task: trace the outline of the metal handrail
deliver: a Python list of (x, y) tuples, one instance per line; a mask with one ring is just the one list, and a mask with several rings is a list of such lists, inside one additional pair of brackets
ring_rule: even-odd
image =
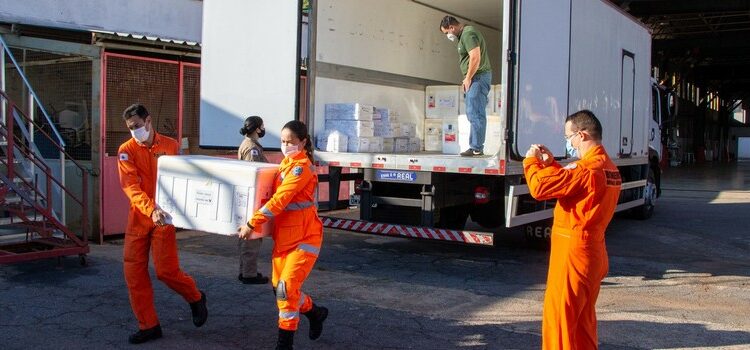
[[(4, 56), (7, 55), (10, 59), (24, 83), (30, 94), (32, 103), (29, 107), (29, 112), (33, 118), (29, 118), (33, 123), (34, 106), (34, 102), (41, 111), (54, 134), (57, 140), (53, 143), (61, 146), (60, 159), (61, 170), (60, 177), (62, 182), (65, 183), (66, 156), (73, 160), (64, 150), (66, 143), (57, 129), (50, 116), (47, 112), (27, 78), (4, 39), (2, 34), (0, 34), (0, 46), (2, 46), (2, 51), (3, 55), (0, 55), (1, 62), (0, 63), (0, 69), (2, 69), (2, 86), (0, 86), (0, 91), (5, 91), (5, 65)], [(62, 195), (61, 216), (62, 222), (65, 223), (66, 211), (66, 197)], [(34, 143), (34, 133), (30, 129), (30, 142)], [(36, 154), (41, 157), (41, 153)], [(53, 139), (47, 135), (50, 140)]]
[[(61, 190), (61, 196), (63, 200), (63, 206), (66, 204), (64, 198), (69, 196), (82, 207), (82, 211), (81, 224), (84, 237), (87, 240), (89, 234), (88, 211), (88, 178), (86, 174), (90, 172), (81, 164), (72, 158), (71, 159), (74, 165), (81, 171), (82, 177), (82, 188), (81, 199), (77, 198), (63, 183), (53, 175), (50, 167), (43, 161), (40, 162), (41, 156), (35, 153), (40, 151), (36, 149), (33, 151), (22, 143), (18, 144), (13, 131), (16, 117), (25, 121), (36, 127), (41, 134), (49, 140), (54, 147), (58, 149), (62, 157), (69, 156), (64, 150), (62, 145), (56, 143), (50, 135), (48, 134), (35, 122), (19, 109), (8, 97), (4, 91), (0, 91), (0, 100), (7, 104), (6, 111), (9, 115), (5, 123), (0, 123), (1, 129), (4, 129), (7, 142), (7, 163), (3, 162), (7, 167), (10, 181), (15, 174), (13, 162), (15, 148), (36, 166), (40, 168), (45, 175), (47, 186), (47, 191), (46, 198), (48, 214), (52, 216), (53, 212), (51, 205), (51, 185), (53, 181)], [(62, 216), (59, 221), (55, 217), (51, 217), (55, 223), (59, 222), (64, 228), (57, 227), (62, 230), (68, 235), (72, 234), (65, 226), (65, 211), (63, 207)], [(36, 186), (32, 186), (22, 179), (25, 184), (36, 192), (41, 194), (39, 190)], [(66, 168), (61, 168), (63, 174)], [(36, 208), (38, 204), (33, 204)], [(19, 127), (23, 125), (21, 122)]]
[(0, 34), (0, 45), (6, 53), (11, 60), (14, 66), (15, 67), (34, 100), (42, 112), (42, 113), (52, 129), (57, 139), (57, 143), (63, 147), (67, 146), (66, 145), (61, 135), (57, 129), (54, 125), (51, 118), (43, 106), (41, 102), (28, 80), (25, 74), (16, 60), (9, 47), (3, 38), (3, 34)]

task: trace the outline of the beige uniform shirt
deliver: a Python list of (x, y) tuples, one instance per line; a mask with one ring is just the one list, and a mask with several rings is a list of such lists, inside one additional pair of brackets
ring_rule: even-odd
[(243, 160), (249, 161), (264, 162), (269, 162), (264, 155), (263, 147), (255, 140), (249, 137), (245, 137), (238, 150), (238, 159)]

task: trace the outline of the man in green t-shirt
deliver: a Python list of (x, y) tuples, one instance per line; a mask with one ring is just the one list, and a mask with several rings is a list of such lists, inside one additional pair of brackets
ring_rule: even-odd
[(471, 125), (469, 149), (461, 153), (463, 157), (482, 156), (486, 129), (486, 108), (488, 101), (487, 96), (490, 90), (492, 72), (489, 57), (484, 39), (481, 33), (472, 26), (462, 24), (455, 18), (451, 16), (445, 16), (440, 23), (440, 30), (452, 41), (458, 40), (459, 65), (464, 78), (462, 85), (465, 100), (467, 117)]

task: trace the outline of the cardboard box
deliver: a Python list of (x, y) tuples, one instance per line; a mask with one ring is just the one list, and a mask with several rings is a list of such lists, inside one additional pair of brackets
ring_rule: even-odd
[(383, 138), (381, 137), (370, 137), (369, 140), (369, 152), (376, 153), (384, 152), (383, 151)]
[(369, 152), (370, 137), (350, 137), (348, 141), (348, 146), (347, 151), (353, 153), (358, 153)]
[(422, 148), (421, 139), (416, 137), (412, 137), (407, 140), (409, 140), (408, 147), (408, 153), (416, 153), (421, 152)]
[[(225, 235), (235, 235), (239, 227), (246, 224), (247, 220), (273, 195), (273, 186), (278, 170), (278, 165), (274, 164), (195, 155), (196, 156), (161, 156), (158, 160), (156, 204), (171, 216), (171, 223), (176, 227)], [(263, 235), (270, 235), (273, 228), (271, 221), (262, 227)]]
[(425, 114), (427, 118), (435, 118), (439, 119), (445, 117), (455, 117), (459, 111), (459, 98), (460, 86), (454, 85), (447, 85), (445, 86), (427, 86), (425, 90), (426, 94), (425, 99)]
[(414, 123), (400, 123), (400, 133), (396, 136), (403, 137), (409, 137), (409, 138), (417, 136), (416, 131), (416, 124)]
[(330, 130), (337, 130), (345, 134), (350, 138), (355, 137), (374, 137), (374, 125), (373, 121), (363, 121), (341, 120), (325, 120), (325, 129)]
[(355, 120), (372, 121), (374, 112), (375, 112), (374, 107), (371, 105), (356, 103), (333, 103), (325, 105), (325, 119), (329, 120)]
[(409, 145), (410, 141), (409, 138), (399, 137), (398, 138), (394, 138), (394, 152), (392, 153), (409, 153)]
[(390, 137), (385, 137), (387, 138), (383, 138), (383, 145), (382, 152), (385, 153), (394, 153), (395, 151), (395, 147), (394, 138)]

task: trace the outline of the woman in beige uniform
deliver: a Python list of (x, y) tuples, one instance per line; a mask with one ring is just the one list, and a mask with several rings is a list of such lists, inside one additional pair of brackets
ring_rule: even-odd
[[(260, 162), (268, 162), (263, 153), (263, 149), (258, 140), (265, 135), (265, 131), (262, 118), (258, 116), (250, 116), (245, 120), (240, 132), (245, 137), (238, 150), (238, 159), (242, 160)], [(240, 272), (238, 278), (243, 284), (267, 284), (269, 279), (257, 271), (257, 259), (263, 238), (258, 238), (249, 240), (239, 239), (240, 267)]]

